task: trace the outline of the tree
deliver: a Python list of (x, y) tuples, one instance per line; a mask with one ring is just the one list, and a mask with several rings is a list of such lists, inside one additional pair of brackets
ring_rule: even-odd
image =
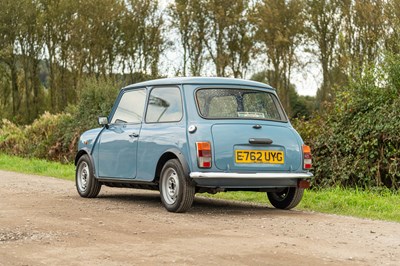
[(16, 41), (21, 27), (20, 22), (20, 18), (23, 14), (24, 11), (21, 7), (22, 3), (18, 1), (8, 0), (0, 0), (0, 5), (2, 8), (0, 19), (0, 63), (4, 63), (8, 68), (10, 72), (11, 84), (12, 88), (11, 92), (12, 108), (12, 116), (15, 117), (19, 108), (20, 104), (19, 89), (18, 80), (17, 57), (17, 45)]
[(150, 76), (155, 78), (158, 77), (158, 65), (161, 53), (165, 48), (163, 34), (164, 20), (158, 9), (158, 2), (147, 0), (131, 0), (125, 2), (125, 7), (121, 21), (121, 43), (118, 51), (121, 59), (122, 71), (127, 71), (130, 76), (130, 82), (138, 82), (136, 73), (140, 73), (140, 77), (144, 77), (146, 73), (150, 73)]
[(227, 46), (228, 66), (230, 67), (235, 78), (244, 78), (251, 58), (255, 51), (254, 38), (254, 31), (252, 26), (249, 21), (249, 17), (251, 14), (249, 11), (249, 1), (243, 0), (238, 1), (231, 1), (231, 5), (232, 11), (229, 18), (229, 25), (227, 31)]
[(394, 54), (396, 54), (400, 53), (400, 1), (398, 0), (388, 0), (386, 6), (385, 10), (385, 14), (388, 24), (388, 26), (387, 31), (385, 35), (386, 39), (385, 40), (385, 47), (386, 49)]
[(40, 113), (39, 109), (43, 104), (43, 97), (38, 97), (42, 88), (39, 78), (39, 70), (40, 58), (43, 47), (43, 32), (40, 21), (40, 13), (36, 2), (28, 0), (21, 1), (23, 11), (24, 12), (20, 19), (21, 30), (18, 35), (17, 39), (17, 43), (20, 50), (20, 56), (23, 70), (25, 97), (25, 117), (26, 121), (33, 121)]
[(342, 8), (342, 12), (344, 16), (344, 26), (339, 41), (340, 49), (339, 54), (341, 62), (340, 66), (345, 74), (349, 77), (353, 79), (365, 70), (369, 65), (376, 64), (380, 58), (386, 34), (385, 26), (386, 26), (385, 6), (386, 1), (382, 0), (345, 0)]
[[(315, 111), (316, 102), (316, 98), (311, 96), (302, 96), (298, 94), (295, 88), (295, 84), (290, 83), (288, 91), (291, 110), (286, 110), (289, 117), (294, 118), (310, 118), (312, 113)], [(273, 70), (265, 70), (256, 73), (252, 75), (250, 79), (260, 82), (266, 83), (270, 83), (269, 78), (274, 77)]]
[(228, 2), (219, 0), (202, 0), (198, 1), (190, 0), (176, 0), (169, 8), (169, 12), (172, 19), (172, 25), (179, 33), (183, 50), (183, 60), (182, 73), (185, 77), (189, 68), (191, 75), (200, 75), (201, 71), (206, 60), (204, 51), (207, 50), (210, 60), (215, 67), (215, 74), (218, 76), (225, 76), (244, 77), (254, 51), (254, 43), (252, 39), (254, 34), (254, 30), (248, 20), (249, 10), (249, 0), (236, 0)]
[(175, 0), (169, 7), (168, 11), (171, 17), (173, 27), (178, 30), (183, 51), (183, 59), (182, 74), (186, 77), (188, 68), (189, 68), (191, 76), (200, 76), (205, 60), (204, 56), (206, 39), (205, 36), (208, 25), (206, 18), (206, 8), (204, 0)]
[(217, 76), (223, 77), (227, 75), (226, 70), (229, 61), (227, 51), (227, 42), (225, 34), (229, 25), (229, 18), (232, 11), (232, 1), (216, 0), (207, 0), (206, 3), (207, 15), (207, 19), (209, 22), (209, 26), (207, 31), (206, 44), (207, 49), (212, 61), (215, 66), (215, 71)]
[(46, 85), (49, 91), (51, 109), (55, 112), (61, 111), (70, 103), (74, 102), (76, 97), (76, 92), (82, 71), (79, 65), (82, 65), (81, 60), (81, 51), (78, 51), (86, 40), (82, 35), (84, 31), (77, 22), (79, 15), (78, 2), (65, 0), (40, 0), (39, 8), (41, 12), (41, 26), (43, 31), (44, 41), (44, 45), (47, 51), (45, 58), (46, 66), (48, 70), (48, 77)]
[(338, 37), (341, 29), (343, 14), (342, 16), (341, 4), (342, 0), (307, 0), (306, 10), (309, 15), (308, 20), (308, 26), (307, 28), (308, 36), (317, 49), (312, 49), (311, 52), (318, 55), (319, 62), (322, 69), (322, 84), (318, 91), (318, 103), (321, 103), (330, 99), (329, 97), (332, 93), (332, 88), (337, 81), (334, 70), (337, 69), (337, 65)]
[(302, 43), (302, 37), (304, 33), (304, 26), (303, 1), (292, 0), (288, 1), (284, 0), (264, 0), (256, 4), (253, 18), (253, 22), (257, 28), (256, 39), (263, 45), (267, 58), (265, 65), (265, 69), (272, 69), (271, 76), (268, 78), (272, 86), (276, 88), (279, 95), (286, 110), (290, 110), (290, 102), (289, 95), (291, 74), (297, 59), (296, 50)]

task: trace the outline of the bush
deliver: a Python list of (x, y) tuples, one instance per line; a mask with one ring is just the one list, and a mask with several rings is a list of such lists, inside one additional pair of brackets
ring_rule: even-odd
[(108, 115), (119, 92), (120, 85), (110, 81), (99, 81), (95, 79), (89, 79), (83, 82), (78, 104), (74, 107), (69, 107), (69, 110), (74, 114), (75, 120), (81, 131), (96, 127), (98, 126), (97, 119), (98, 116), (103, 115), (107, 116)]
[(78, 140), (78, 129), (73, 127), (72, 121), (73, 121), (71, 114), (67, 113), (63, 113), (54, 115), (46, 112), (30, 125), (25, 127), (25, 134), (31, 137), (27, 146), (26, 149), (27, 156), (32, 156), (38, 158), (43, 158), (52, 160), (56, 160), (64, 162), (70, 162), (75, 151), (75, 147)]
[(67, 138), (68, 134), (65, 133), (68, 132), (72, 129), (69, 125), (72, 120), (72, 115), (64, 113), (55, 115), (46, 112), (30, 125), (24, 126), (18, 126), (7, 120), (3, 120), (3, 125), (0, 131), (0, 147), (6, 154), (28, 157), (34, 157), (69, 162), (73, 153), (75, 150), (71, 143), (77, 144), (77, 133), (75, 129), (75, 138)]
[(9, 154), (16, 155), (22, 155), (24, 152), (24, 148), (26, 144), (28, 141), (25, 134), (24, 133), (23, 129), (22, 129), (8, 120), (3, 118), (2, 122), (2, 126), (0, 129), (0, 149), (5, 152)]
[(118, 86), (110, 82), (100, 81), (89, 79), (82, 86), (79, 102), (74, 106), (69, 106), (66, 113), (56, 114), (52, 114), (45, 112), (30, 125), (24, 126), (19, 126), (7, 120), (3, 119), (0, 129), (0, 149), (6, 154), (28, 157), (34, 157), (65, 162), (73, 162), (77, 149), (77, 144), (80, 136), (86, 129), (97, 127), (97, 115), (107, 115), (110, 111), (117, 94), (118, 94)]
[(304, 140), (312, 146), (314, 159), (315, 184), (322, 186), (341, 186), (362, 187), (385, 186), (393, 188), (400, 188), (400, 78), (400, 57), (389, 56), (384, 64), (365, 73), (359, 79), (352, 82), (350, 87), (337, 92), (337, 97), (335, 103), (326, 113), (307, 121), (294, 121), (294, 126), (298, 129)]

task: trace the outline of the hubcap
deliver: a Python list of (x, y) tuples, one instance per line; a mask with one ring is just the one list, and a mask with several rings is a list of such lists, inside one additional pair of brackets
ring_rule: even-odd
[(162, 191), (163, 197), (167, 204), (173, 204), (176, 202), (179, 192), (179, 181), (178, 176), (176, 172), (173, 168), (170, 168), (165, 171), (163, 180), (162, 181)]
[(88, 182), (90, 173), (88, 164), (86, 162), (82, 162), (79, 166), (78, 173), (77, 182), (78, 180), (78, 186), (80, 191), (84, 191), (88, 188), (87, 187)]
[(289, 188), (285, 188), (283, 191), (277, 192), (272, 194), (275, 199), (275, 200), (282, 201), (286, 199), (288, 195), (289, 191)]

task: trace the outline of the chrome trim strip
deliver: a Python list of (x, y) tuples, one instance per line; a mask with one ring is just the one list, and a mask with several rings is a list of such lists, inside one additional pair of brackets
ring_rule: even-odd
[(190, 175), (191, 178), (210, 178), (233, 179), (237, 179), (244, 178), (242, 179), (251, 178), (259, 179), (288, 178), (310, 178), (314, 175), (313, 174), (309, 172), (305, 173), (236, 173), (216, 172), (191, 172)]

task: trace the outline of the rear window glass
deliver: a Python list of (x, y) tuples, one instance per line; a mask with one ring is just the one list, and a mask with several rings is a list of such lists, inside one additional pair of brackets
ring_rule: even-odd
[(204, 118), (215, 119), (223, 118), (228, 119), (258, 119), (282, 121), (287, 121), (286, 117), (275, 95), (267, 92), (257, 90), (245, 89), (201, 89), (196, 92), (197, 105), (200, 113)]

